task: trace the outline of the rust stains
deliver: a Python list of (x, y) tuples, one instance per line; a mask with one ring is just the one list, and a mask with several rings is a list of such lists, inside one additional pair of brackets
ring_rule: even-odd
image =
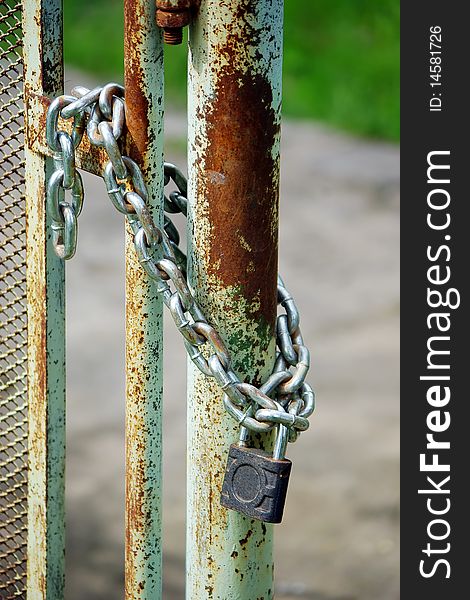
[[(25, 84), (24, 96), (25, 102), (25, 124), (26, 128), (25, 137), (27, 147), (33, 151), (44, 156), (53, 157), (54, 153), (49, 147), (46, 141), (45, 134), (47, 113), (51, 101), (48, 97), (32, 92), (29, 85)], [(90, 173), (97, 175), (101, 177), (105, 167), (109, 159), (104, 148), (92, 145), (88, 137), (85, 134), (76, 150), (75, 158), (77, 167)], [(60, 119), (59, 124), (59, 129), (71, 133), (72, 129), (72, 120), (66, 120)], [(119, 142), (120, 146), (124, 146), (127, 143), (122, 141), (123, 135)]]
[(25, 124), (25, 142), (29, 148), (36, 152), (43, 154), (42, 149), (38, 150), (38, 145), (48, 148), (45, 140), (46, 118), (47, 113), (50, 102), (48, 98), (42, 95), (36, 94), (31, 90), (31, 85), (25, 81), (24, 88)]
[(205, 119), (207, 146), (198, 166), (201, 172), (199, 192), (207, 199), (209, 220), (212, 230), (206, 262), (209, 275), (213, 275), (225, 286), (234, 286), (247, 302), (260, 307), (249, 316), (255, 320), (261, 315), (270, 326), (274, 324), (276, 307), (277, 256), (278, 252), (277, 229), (279, 166), (277, 151), (273, 151), (280, 133), (279, 116), (273, 106), (272, 86), (266, 75), (249, 66), (253, 59), (249, 56), (246, 41), (250, 39), (255, 49), (259, 33), (249, 22), (251, 2), (247, 2), (247, 8), (243, 11), (242, 26), (231, 32), (216, 51), (220, 64), (213, 67), (217, 72), (215, 92), (203, 115), (196, 115)]
[(124, 36), (125, 70), (126, 124), (129, 135), (127, 142), (127, 151), (129, 156), (141, 166), (145, 163), (149, 138), (149, 106), (148, 95), (144, 81), (144, 77), (141, 54), (143, 45), (144, 33), (139, 29), (139, 25), (145, 22), (146, 15), (143, 11), (141, 0), (125, 0), (124, 5)]
[(243, 547), (244, 547), (247, 545), (248, 541), (253, 534), (253, 530), (251, 529), (249, 529), (246, 534), (245, 538), (239, 540), (239, 544)]
[[(144, 550), (138, 542), (140, 533), (144, 531), (145, 525), (146, 498), (144, 493), (145, 471), (145, 463), (142, 457), (142, 450), (139, 451), (127, 441), (126, 448), (127, 452), (126, 463), (128, 474), (126, 481), (126, 549), (125, 572), (125, 580), (126, 598), (132, 598), (136, 588), (144, 589), (144, 582), (137, 580), (140, 571), (138, 567), (138, 559), (139, 551)], [(128, 475), (132, 470), (132, 477)]]

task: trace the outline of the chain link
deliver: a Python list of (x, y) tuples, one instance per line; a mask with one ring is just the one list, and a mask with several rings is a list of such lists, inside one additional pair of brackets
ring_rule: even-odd
[[(49, 180), (47, 188), (47, 206), (51, 221), (52, 241), (57, 255), (64, 259), (69, 259), (74, 256), (76, 249), (78, 223), (77, 219), (82, 209), (83, 204), (84, 192), (81, 176), (75, 166), (75, 149), (80, 143), (84, 133), (85, 117), (84, 112), (76, 112), (73, 116), (72, 134), (58, 128), (59, 117), (62, 110), (76, 102), (76, 97), (64, 95), (55, 99), (49, 107), (46, 123), (46, 140), (54, 155), (54, 160), (56, 169)], [(67, 190), (70, 194), (70, 200), (66, 196)]]
[[(134, 243), (139, 262), (160, 293), (183, 339), (188, 355), (202, 373), (214, 378), (223, 393), (223, 405), (241, 427), (241, 439), (246, 439), (248, 431), (263, 432), (280, 427), (275, 455), (282, 455), (286, 439), (292, 443), (309, 425), (308, 418), (315, 410), (315, 393), (305, 380), (310, 366), (309, 352), (303, 341), (299, 326), (300, 318), (295, 302), (279, 276), (277, 288), (278, 306), (285, 311), (276, 318), (277, 353), (272, 373), (260, 388), (240, 380), (232, 368), (230, 354), (222, 338), (205, 317), (195, 300), (186, 279), (186, 256), (179, 247), (179, 234), (170, 218), (165, 214), (163, 228), (156, 226), (147, 203), (148, 194), (143, 175), (138, 165), (120, 151), (119, 139), (125, 124), (124, 87), (111, 83), (91, 90), (80, 86), (73, 89), (72, 96), (60, 96), (51, 103), (47, 117), (46, 138), (55, 158), (56, 169), (48, 182), (47, 207), (52, 223), (53, 241), (57, 254), (64, 259), (71, 258), (75, 253), (77, 233), (77, 220), (83, 204), (83, 183), (75, 165), (75, 151), (85, 130), (91, 144), (104, 147), (109, 160), (104, 169), (103, 176), (108, 195), (114, 207), (128, 219), (134, 235)], [(164, 163), (164, 184), (174, 183), (178, 189), (164, 196), (164, 211), (169, 214), (180, 213), (187, 217), (187, 181), (181, 171), (172, 163)], [(58, 128), (59, 117), (73, 119), (72, 134)], [(71, 199), (64, 199), (68, 189)], [(204, 356), (202, 347), (209, 349)]]

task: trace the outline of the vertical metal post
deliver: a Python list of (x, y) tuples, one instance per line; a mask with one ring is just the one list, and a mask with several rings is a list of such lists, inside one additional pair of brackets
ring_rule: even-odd
[[(162, 304), (153, 285), (139, 264), (135, 253), (132, 232), (127, 227), (126, 238), (126, 512), (125, 597), (129, 600), (158, 600), (161, 596), (162, 579), (161, 520), (161, 486), (162, 464), (161, 448), (162, 390)], [(125, 0), (125, 56), (126, 120), (131, 140), (127, 152), (142, 168), (149, 191), (149, 204), (152, 208), (157, 224), (162, 222), (163, 200), (163, 51), (161, 35), (155, 19), (155, 3), (150, 0)]]
[[(279, 163), (283, 0), (202, 0), (197, 16), (190, 27), (189, 84), (189, 244), (189, 268), (191, 284), (198, 301), (233, 353), (235, 370), (250, 381), (260, 384), (268, 375), (274, 359), (275, 345)], [(238, 438), (237, 426), (223, 409), (221, 393), (213, 383), (190, 365), (189, 384), (188, 447), (187, 598), (241, 599), (239, 598), (273, 598), (272, 527), (220, 507), (219, 500), (229, 445)], [(259, 438), (253, 443), (263, 445), (269, 441)]]
[[(46, 182), (53, 167), (52, 161), (30, 150), (30, 143), (38, 131), (26, 131), (25, 158), (27, 241), (28, 360), (29, 448), (27, 600), (60, 600), (64, 593), (64, 565), (65, 543), (64, 511), (65, 437), (64, 264), (54, 253), (50, 237), (50, 224), (45, 209), (45, 196)], [(23, 8), (24, 54), (24, 88), (26, 112), (35, 110), (36, 103), (30, 102), (32, 95), (55, 96), (62, 93), (63, 79), (62, 52), (62, 0), (24, 0)], [(38, 128), (43, 127), (39, 113), (32, 116)], [(24, 122), (32, 122), (30, 115)]]

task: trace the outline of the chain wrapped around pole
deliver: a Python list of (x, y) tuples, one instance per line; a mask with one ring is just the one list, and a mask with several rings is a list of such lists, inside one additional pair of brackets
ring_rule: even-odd
[[(214, 379), (224, 393), (223, 402), (226, 410), (242, 427), (255, 432), (267, 432), (276, 426), (288, 428), (288, 442), (294, 442), (300, 433), (309, 427), (308, 419), (315, 409), (315, 395), (306, 378), (310, 365), (310, 356), (299, 327), (300, 317), (295, 302), (279, 276), (276, 301), (285, 312), (277, 317), (277, 353), (272, 373), (260, 387), (241, 381), (232, 368), (230, 355), (222, 339), (198, 306), (186, 278), (186, 256), (179, 247), (179, 234), (170, 218), (165, 214), (163, 230), (155, 224), (147, 204), (147, 188), (140, 168), (132, 159), (122, 154), (119, 141), (125, 122), (124, 87), (111, 83), (91, 90), (79, 86), (73, 89), (71, 96), (60, 96), (51, 103), (47, 116), (46, 139), (55, 154), (56, 169), (48, 183), (47, 206), (53, 222), (53, 241), (57, 254), (65, 260), (74, 256), (77, 236), (77, 220), (83, 204), (83, 186), (80, 175), (75, 168), (74, 153), (85, 131), (92, 145), (104, 147), (109, 159), (103, 174), (108, 195), (115, 208), (126, 216), (133, 232), (135, 249), (141, 265), (155, 285), (183, 338), (188, 355), (202, 373)], [(181, 171), (174, 164), (164, 163), (165, 186), (172, 181), (178, 188), (163, 199), (166, 214), (181, 213), (187, 216), (187, 182)], [(58, 128), (59, 117), (73, 119), (72, 134)], [(70, 200), (65, 199), (65, 191), (70, 191)]]

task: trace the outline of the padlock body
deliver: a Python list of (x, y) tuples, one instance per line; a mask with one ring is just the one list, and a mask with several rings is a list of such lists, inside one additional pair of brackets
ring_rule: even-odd
[(233, 444), (230, 448), (227, 462), (227, 466), (221, 494), (221, 504), (227, 508), (237, 511), (245, 515), (265, 522), (281, 523), (292, 462), (288, 459), (276, 460), (270, 454), (262, 450)]

